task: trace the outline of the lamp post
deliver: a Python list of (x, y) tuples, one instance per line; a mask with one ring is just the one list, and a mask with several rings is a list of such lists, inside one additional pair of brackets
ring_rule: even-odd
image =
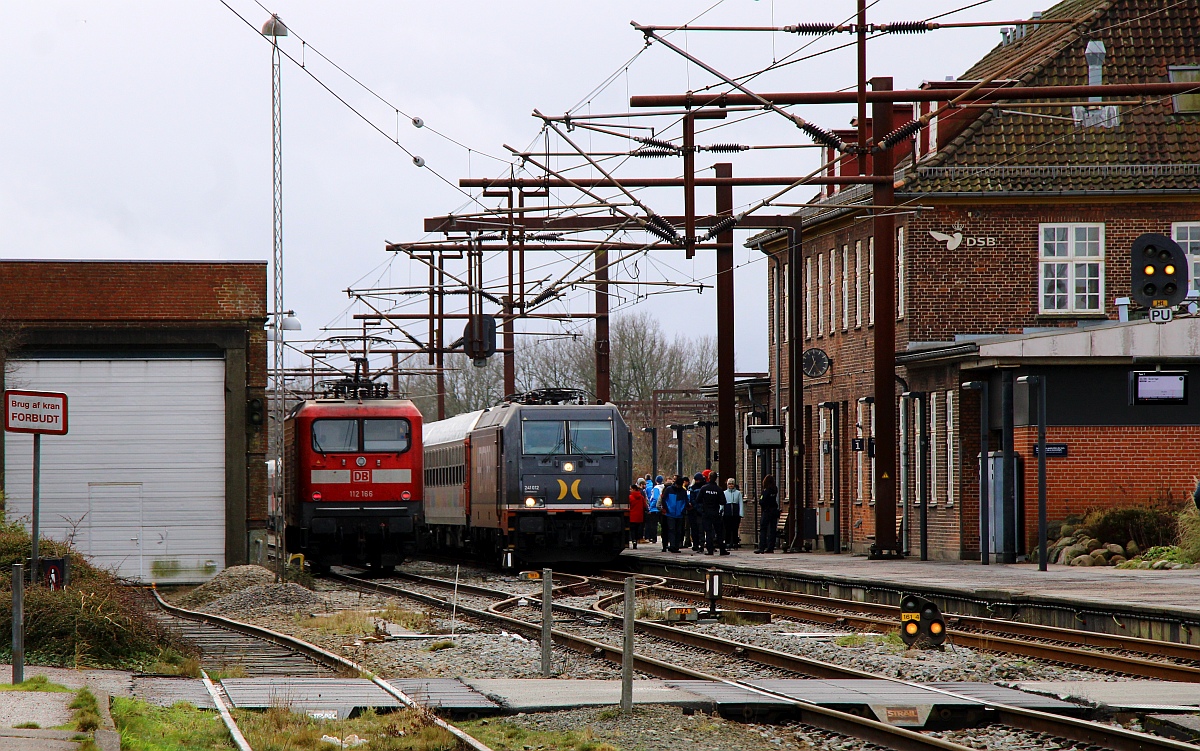
[(840, 463), (839, 402), (827, 401), (818, 403), (818, 408), (828, 410), (831, 415), (832, 438), (831, 443), (832, 448), (831, 452), (832, 456), (833, 474), (832, 484), (835, 549), (836, 554), (841, 552), (841, 487), (840, 480), (841, 470)]
[(642, 427), (640, 431), (651, 434), (651, 454), (652, 473), (656, 478), (658, 475), (658, 427)]
[(989, 491), (987, 475), (989, 448), (989, 413), (990, 409), (989, 392), (989, 382), (981, 380), (961, 383), (962, 390), (981, 391), (980, 438), (979, 486), (980, 539), (981, 565), (989, 565), (990, 551), (989, 547), (990, 527)]
[(711, 435), (712, 427), (718, 425), (718, 421), (698, 420), (693, 423), (693, 427), (697, 428), (702, 427), (705, 429), (705, 469), (712, 469), (712, 450), (711, 452), (712, 440)]
[(1036, 386), (1038, 390), (1029, 389), (1029, 395), (1037, 397), (1038, 441), (1037, 449), (1038, 457), (1038, 505), (1039, 571), (1047, 571), (1047, 509), (1046, 486), (1046, 378), (1038, 374), (1018, 377), (1015, 382), (1029, 386)]
[(676, 442), (677, 453), (676, 462), (676, 474), (680, 476), (684, 476), (683, 465), (683, 438), (684, 432), (695, 428), (695, 425), (672, 424), (667, 426), (672, 432), (673, 437)]

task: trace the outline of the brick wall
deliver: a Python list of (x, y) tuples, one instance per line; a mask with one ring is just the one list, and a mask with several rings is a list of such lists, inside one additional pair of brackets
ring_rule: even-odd
[(27, 325), (72, 321), (105, 322), (168, 322), (241, 320), (266, 317), (266, 264), (257, 262), (69, 261), (0, 261), (0, 317), (18, 319)]
[[(1047, 443), (1067, 443), (1069, 456), (1062, 458), (1047, 457), (1047, 515), (1052, 528), (1069, 515), (1081, 515), (1092, 509), (1144, 504), (1157, 499), (1189, 500), (1200, 475), (1200, 443), (1195, 426), (1128, 426), (1104, 427), (1050, 426), (1047, 430)], [(1025, 532), (1031, 549), (1036, 546), (1038, 485), (1037, 460), (1033, 448), (1037, 442), (1037, 427), (1017, 427), (1014, 433), (1016, 451), (1024, 460)]]

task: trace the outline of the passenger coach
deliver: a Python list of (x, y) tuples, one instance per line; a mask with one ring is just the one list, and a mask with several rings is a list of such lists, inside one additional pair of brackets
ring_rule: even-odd
[(425, 521), (434, 546), (468, 548), (508, 566), (524, 563), (607, 562), (624, 550), (627, 535), (628, 489), (632, 479), (630, 431), (614, 405), (586, 403), (578, 391), (543, 390), (512, 398), (498, 406), (425, 425)]

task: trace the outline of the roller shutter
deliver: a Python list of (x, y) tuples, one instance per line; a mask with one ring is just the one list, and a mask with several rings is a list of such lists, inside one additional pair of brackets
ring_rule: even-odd
[[(43, 538), (70, 539), (95, 564), (134, 580), (179, 583), (205, 581), (225, 566), (225, 362), (219, 358), (194, 358), (94, 359), (47, 358), (23, 361), (8, 381), (8, 387), (65, 392), (69, 399), (69, 432), (67, 436), (42, 438), (41, 523)], [(7, 519), (24, 518), (28, 528), (32, 489), (32, 437), (10, 433), (5, 436), (5, 486)]]

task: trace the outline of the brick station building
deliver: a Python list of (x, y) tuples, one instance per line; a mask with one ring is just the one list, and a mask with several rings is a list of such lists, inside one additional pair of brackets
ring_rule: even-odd
[[(865, 553), (874, 539), (873, 330), (877, 315), (896, 318), (897, 378), (925, 400), (901, 399), (898, 517), (905, 549), (916, 552), (919, 513), (917, 435), (922, 421), (929, 433), (927, 523), (932, 558), (979, 559), (980, 392), (961, 390), (963, 381), (986, 380), (990, 386), (990, 451), (1009, 445), (1016, 456), (1016, 496), (993, 487), (992, 552), (1009, 561), (1036, 547), (1036, 414), (1030, 414), (1025, 386), (1011, 383), (1023, 374), (1047, 377), (1049, 443), (1062, 445), (1047, 455), (1050, 521), (1093, 508), (1189, 498), (1200, 471), (1200, 405), (1131, 405), (1128, 389), (1131, 370), (1184, 370), (1193, 384), (1200, 375), (1200, 318), (1183, 316), (1161, 327), (1142, 320), (1123, 322), (1115, 299), (1129, 295), (1131, 243), (1146, 231), (1172, 236), (1190, 254), (1193, 289), (1200, 289), (1200, 96), (1187, 95), (1090, 106), (1055, 106), (1017, 101), (952, 110), (897, 150), (896, 279), (875, 279), (869, 186), (822, 190), (819, 208), (804, 209), (802, 300), (786, 300), (787, 252), (782, 235), (763, 234), (750, 242), (769, 256), (770, 361), (780, 413), (788, 423), (788, 348), (821, 349), (832, 363), (827, 372), (803, 377), (803, 506), (831, 519), (834, 505), (840, 509), (840, 548)], [(1089, 83), (1088, 42), (1104, 43), (1103, 83), (1200, 80), (1200, 0), (1165, 6), (1145, 0), (1069, 0), (1046, 10), (1044, 17), (1081, 20), (1004, 31), (1003, 41), (957, 80), (924, 85), (963, 89), (993, 77), (1018, 87)], [(897, 310), (874, 311), (871, 294), (875, 283), (895, 284)], [(897, 104), (897, 127), (931, 106)], [(802, 306), (800, 331), (787, 331), (787, 305)], [(836, 536), (830, 523), (821, 523), (821, 539), (831, 550)], [(1015, 422), (1005, 426), (1006, 385)], [(841, 422), (835, 453), (832, 411)], [(857, 163), (843, 161), (841, 171), (857, 174)], [(857, 131), (838, 131), (843, 140), (854, 141)]]
[[(82, 554), (135, 580), (177, 583), (204, 581), (222, 568), (263, 556), (267, 521), (266, 431), (248, 422), (248, 400), (264, 398), (266, 385), (266, 263), (260, 262), (79, 261), (0, 261), (0, 366), (0, 385), (8, 389), (66, 392), (68, 399), (68, 435), (45, 437), (42, 442), (41, 530), (44, 538), (71, 539)], [(28, 520), (31, 503), (31, 437), (0, 431), (0, 481), (7, 518)]]

